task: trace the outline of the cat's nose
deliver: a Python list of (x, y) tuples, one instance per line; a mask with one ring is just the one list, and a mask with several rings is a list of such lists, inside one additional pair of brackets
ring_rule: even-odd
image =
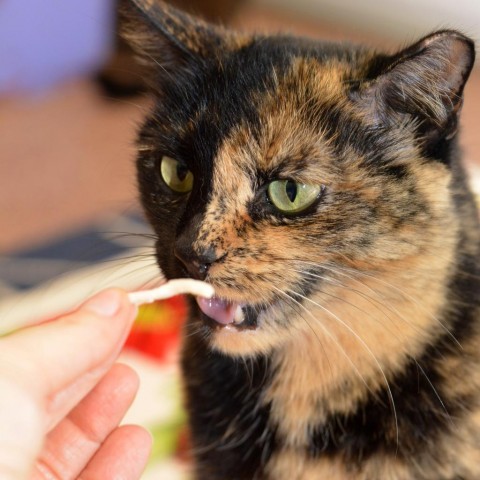
[(175, 256), (181, 261), (193, 279), (203, 280), (205, 279), (212, 264), (219, 260), (220, 257), (212, 246), (196, 251), (192, 248), (190, 248), (180, 245), (176, 245), (174, 252)]

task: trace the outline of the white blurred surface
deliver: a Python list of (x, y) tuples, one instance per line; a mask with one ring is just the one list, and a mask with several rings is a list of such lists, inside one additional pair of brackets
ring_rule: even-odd
[(434, 30), (444, 28), (453, 28), (460, 29), (480, 43), (480, 0), (403, 0), (399, 1), (391, 0), (250, 0), (254, 4), (271, 7), (276, 6), (285, 10), (294, 11), (330, 23), (335, 23), (399, 39), (408, 42)]

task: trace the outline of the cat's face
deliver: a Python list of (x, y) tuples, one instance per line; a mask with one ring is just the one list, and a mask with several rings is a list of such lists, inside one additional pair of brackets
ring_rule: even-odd
[[(353, 289), (363, 290), (370, 275), (399, 288), (410, 277), (415, 289), (427, 287), (435, 276), (447, 270), (457, 227), (450, 194), (449, 141), (454, 136), (457, 105), (471, 66), (466, 59), (470, 46), (463, 38), (450, 33), (430, 38), (395, 57), (378, 56), (371, 51), (283, 39), (223, 37), (219, 31), (204, 32), (204, 24), (188, 31), (187, 18), (163, 9), (144, 10), (159, 21), (149, 29), (166, 28), (153, 39), (165, 46), (165, 35), (180, 39), (184, 48), (170, 65), (167, 74), (158, 76), (159, 98), (152, 115), (143, 127), (139, 144), (138, 176), (143, 204), (158, 237), (156, 257), (167, 278), (191, 276), (213, 284), (218, 295), (210, 302), (198, 300), (198, 315), (190, 329), (208, 336), (213, 347), (230, 354), (252, 354), (273, 349), (326, 314), (336, 316), (333, 304)], [(428, 267), (431, 274), (425, 275), (427, 261), (442, 252), (446, 259)], [(439, 94), (421, 83), (435, 80), (444, 82)], [(459, 65), (457, 71), (442, 71), (442, 58)], [(431, 65), (441, 68), (437, 74), (427, 79)], [(162, 18), (175, 19), (164, 24)], [(434, 286), (432, 296), (440, 294)], [(155, 49), (150, 44), (149, 57)]]

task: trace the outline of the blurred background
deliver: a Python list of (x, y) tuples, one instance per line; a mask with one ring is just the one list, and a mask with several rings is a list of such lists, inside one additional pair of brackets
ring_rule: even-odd
[[(148, 102), (141, 94), (141, 79), (129, 56), (129, 52), (115, 35), (115, 0), (84, 0), (80, 2), (66, 2), (62, 0), (3, 0), (0, 4), (0, 215), (0, 253), (16, 250), (44, 241), (101, 217), (107, 212), (133, 207), (137, 201), (133, 178), (132, 143), (136, 126), (141, 119)], [(445, 27), (459, 28), (476, 39), (480, 39), (480, 2), (476, 0), (361, 0), (176, 0), (177, 5), (216, 21), (220, 21), (242, 29), (262, 31), (284, 31), (321, 38), (365, 41), (375, 46), (391, 48), (402, 45), (436, 28)], [(479, 115), (479, 74), (476, 70), (468, 85), (463, 119), (464, 127), (463, 142), (468, 162), (480, 157), (480, 141), (476, 132)]]
[[(137, 199), (134, 168), (134, 142), (136, 129), (149, 108), (149, 98), (144, 92), (142, 72), (135, 65), (130, 51), (117, 34), (116, 0), (1, 0), (0, 5), (0, 333), (56, 314), (73, 306), (87, 296), (111, 284), (131, 289), (158, 284), (161, 280), (152, 255), (152, 240), (142, 219)], [(480, 2), (476, 0), (240, 0), (175, 0), (174, 4), (204, 17), (247, 31), (292, 33), (326, 39), (354, 41), (394, 50), (437, 28), (451, 27), (460, 29), (480, 41)], [(140, 372), (143, 386), (128, 420), (145, 424), (154, 433), (155, 443), (152, 464), (144, 478), (166, 479), (189, 478), (185, 454), (186, 435), (182, 426), (184, 417), (180, 406), (176, 356), (178, 352), (178, 333), (185, 315), (185, 305), (181, 298), (142, 309), (128, 343), (127, 360)], [(461, 142), (475, 188), (479, 185), (480, 149), (480, 70), (477, 66), (466, 88)]]

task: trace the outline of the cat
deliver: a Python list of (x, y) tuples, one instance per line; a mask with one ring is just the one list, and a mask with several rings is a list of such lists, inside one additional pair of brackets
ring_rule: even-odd
[(217, 295), (213, 300), (191, 299), (191, 314), (184, 331), (182, 365), (196, 480), (293, 480), (480, 480), (480, 228), (458, 149), (458, 122), (465, 86), (474, 62), (474, 43), (455, 30), (439, 30), (392, 54), (368, 48), (279, 35), (247, 35), (208, 24), (155, 0), (133, 0), (122, 5), (127, 24), (126, 35), (152, 73), (149, 79), (155, 103), (139, 134), (137, 168), (141, 202), (156, 235), (156, 258), (166, 278), (192, 277), (212, 283)]

